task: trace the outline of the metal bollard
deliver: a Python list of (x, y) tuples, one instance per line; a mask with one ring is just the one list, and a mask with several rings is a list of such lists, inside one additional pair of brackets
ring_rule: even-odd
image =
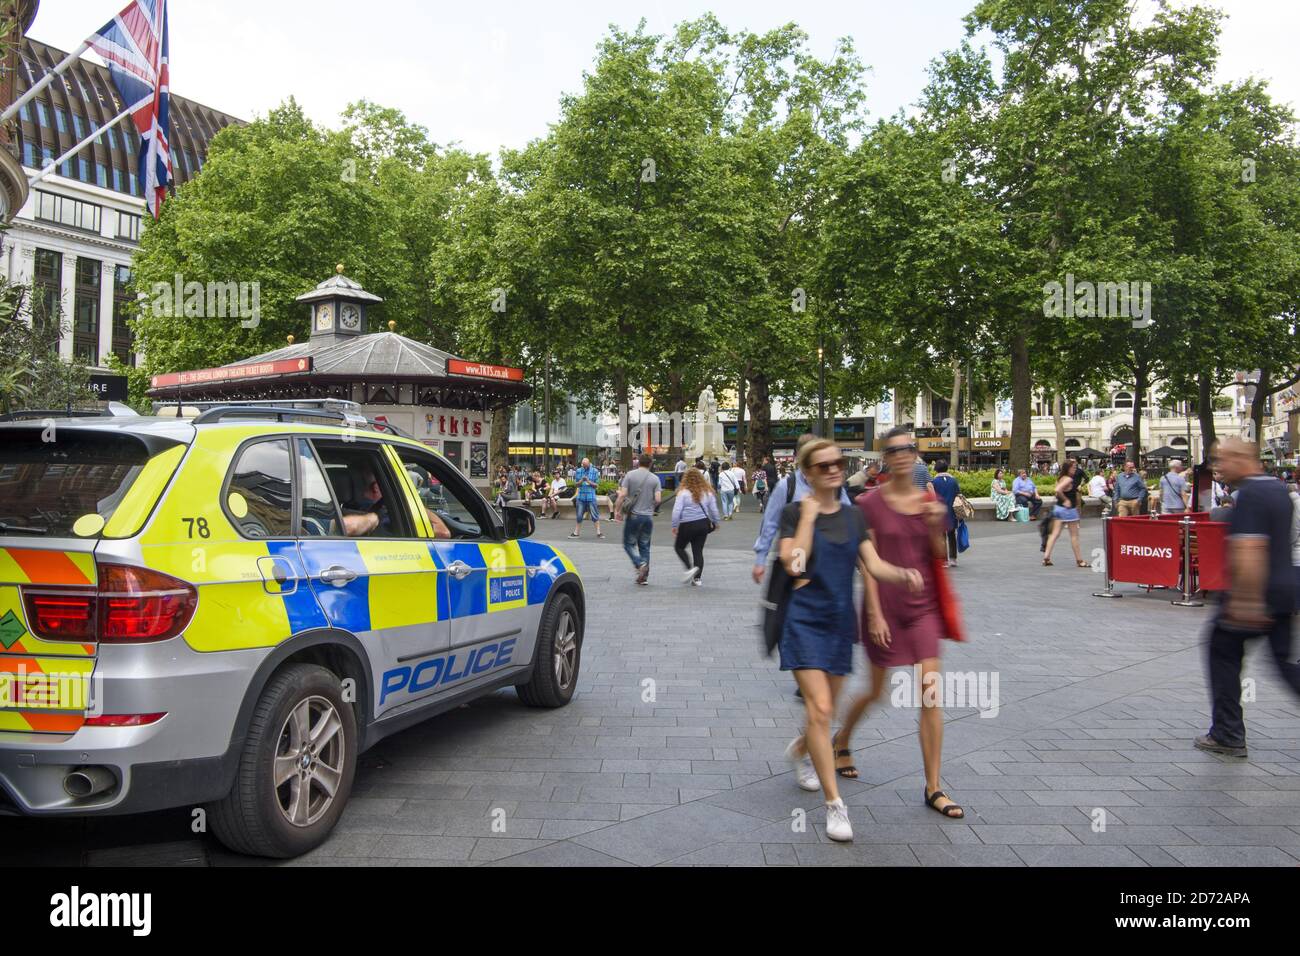
[(1182, 600), (1169, 602), (1175, 606), (1194, 607), (1202, 607), (1204, 602), (1191, 600), (1191, 569), (1190, 546), (1190, 529), (1192, 523), (1190, 517), (1184, 517), (1180, 523), (1183, 525), (1184, 537), (1183, 543), (1184, 555), (1183, 582), (1183, 591)]
[(1103, 547), (1106, 566), (1105, 572), (1106, 580), (1105, 591), (1093, 592), (1092, 596), (1107, 598), (1122, 598), (1123, 595), (1114, 591), (1111, 575), (1111, 565), (1109, 549), (1109, 540), (1108, 523), (1113, 519), (1110, 517), (1103, 517)]

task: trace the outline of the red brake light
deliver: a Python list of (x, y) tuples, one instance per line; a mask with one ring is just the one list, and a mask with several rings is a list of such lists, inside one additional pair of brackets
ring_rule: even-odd
[(69, 590), (58, 592), (50, 591), (25, 594), (29, 625), (34, 634), (39, 637), (65, 641), (93, 641), (95, 628), (95, 593)]
[(197, 590), (186, 582), (150, 569), (122, 565), (99, 564), (99, 638), (101, 642), (126, 643), (166, 640), (179, 634), (190, 622), (197, 602)]
[(41, 587), (23, 588), (29, 627), (35, 636), (49, 640), (115, 643), (134, 643), (166, 640), (179, 634), (191, 621), (197, 602), (197, 590), (187, 582), (150, 569), (121, 565), (100, 563), (98, 567), (98, 591)]
[(151, 724), (156, 722), (166, 715), (166, 711), (157, 713), (101, 715), (86, 717), (84, 723), (88, 726), (109, 726), (113, 727), (140, 726)]

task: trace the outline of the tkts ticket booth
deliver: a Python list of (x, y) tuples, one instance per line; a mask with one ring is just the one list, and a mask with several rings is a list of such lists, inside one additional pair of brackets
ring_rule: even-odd
[(493, 411), (527, 399), (532, 394), (520, 369), (466, 361), (391, 331), (368, 331), (368, 308), (382, 300), (343, 275), (341, 264), (336, 274), (296, 300), (309, 307), (311, 332), (307, 342), (291, 342), (284, 348), (215, 368), (176, 372), (153, 376), (148, 396), (159, 402), (339, 399), (357, 402), (366, 417), (392, 424), (443, 454), (481, 489), (490, 487), (489, 450)]

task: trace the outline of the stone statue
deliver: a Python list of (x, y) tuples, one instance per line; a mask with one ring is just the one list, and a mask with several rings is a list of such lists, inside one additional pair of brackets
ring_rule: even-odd
[(711, 387), (706, 387), (700, 394), (695, 414), (692, 439), (685, 451), (684, 458), (690, 465), (702, 457), (706, 462), (713, 457), (725, 458), (728, 454), (723, 438), (723, 429), (717, 415), (717, 402)]

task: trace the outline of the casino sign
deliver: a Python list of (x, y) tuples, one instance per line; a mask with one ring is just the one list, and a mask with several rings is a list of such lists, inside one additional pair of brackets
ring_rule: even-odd
[(147, 394), (157, 402), (264, 400), (341, 399), (359, 403), (365, 416), (394, 425), (441, 452), (481, 487), (486, 485), (492, 412), (528, 398), (532, 392), (520, 369), (468, 361), (393, 332), (396, 322), (388, 322), (389, 330), (371, 332), (368, 328), (370, 306), (383, 301), (346, 277), (340, 264), (335, 274), (296, 300), (308, 307), (311, 324), (310, 338), (303, 342), (290, 341), (286, 347), (215, 368), (174, 372), (154, 376)]

